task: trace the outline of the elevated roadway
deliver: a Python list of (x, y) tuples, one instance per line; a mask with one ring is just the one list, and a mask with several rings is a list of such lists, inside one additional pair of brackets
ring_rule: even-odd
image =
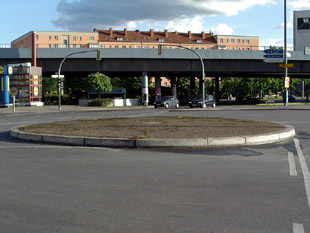
[[(158, 55), (157, 49), (102, 48), (102, 61), (96, 61), (96, 53), (91, 53), (77, 54), (70, 57), (65, 61), (60, 72), (68, 76), (77, 74), (82, 76), (94, 72), (101, 72), (111, 76), (141, 76), (142, 72), (147, 72), (149, 76), (173, 76), (177, 77), (188, 76), (197, 76), (201, 71), (201, 64), (197, 56), (189, 51), (181, 49), (165, 49), (162, 56)], [(239, 51), (225, 50), (196, 50), (204, 60), (206, 76), (213, 77), (283, 77), (283, 68), (279, 67), (279, 63), (264, 63), (264, 51), (244, 50)], [(39, 48), (37, 51), (37, 65), (43, 67), (43, 75), (48, 76), (57, 72), (61, 61), (66, 55), (75, 52), (95, 49), (63, 49), (65, 48), (57, 49), (53, 48), (49, 49)], [(291, 55), (288, 62), (295, 66), (289, 69), (289, 76), (299, 78), (310, 78), (310, 55), (306, 55), (302, 52), (298, 51), (290, 52)], [(32, 53), (30, 48), (19, 49), (15, 48), (2, 48), (0, 51), (0, 65), (11, 64), (25, 62), (31, 62)]]

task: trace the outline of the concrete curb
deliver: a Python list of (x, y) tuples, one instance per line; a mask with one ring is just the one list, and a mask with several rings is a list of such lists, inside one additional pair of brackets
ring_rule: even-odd
[(277, 132), (268, 134), (248, 136), (232, 137), (206, 138), (178, 139), (142, 139), (108, 138), (77, 137), (71, 136), (63, 136), (40, 134), (27, 133), (18, 130), (18, 128), (13, 128), (10, 132), (10, 136), (15, 139), (38, 142), (68, 145), (90, 147), (105, 147), (128, 148), (140, 148), (173, 147), (218, 147), (241, 146), (268, 144), (283, 141), (295, 136), (295, 128), (289, 125), (282, 124), (285, 128), (284, 130)]

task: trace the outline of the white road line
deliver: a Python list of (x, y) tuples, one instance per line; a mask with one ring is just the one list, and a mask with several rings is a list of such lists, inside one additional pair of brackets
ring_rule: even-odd
[(310, 209), (310, 175), (308, 167), (306, 163), (305, 158), (302, 151), (300, 147), (299, 140), (295, 138), (294, 140), (295, 144), (295, 145), (299, 159), (301, 166), (303, 174), (305, 187), (307, 197), (308, 201), (308, 205)]
[(295, 223), (293, 223), (293, 233), (304, 233), (305, 232), (304, 229), (303, 224)]
[(295, 165), (294, 157), (292, 152), (288, 152), (288, 159), (290, 172), (290, 176), (297, 176), (296, 166)]

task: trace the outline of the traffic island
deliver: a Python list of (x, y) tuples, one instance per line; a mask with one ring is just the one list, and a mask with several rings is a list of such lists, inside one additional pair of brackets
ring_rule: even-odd
[(117, 118), (87, 119), (22, 126), (11, 130), (11, 136), (17, 139), (31, 141), (80, 146), (124, 147), (130, 148), (151, 147), (210, 147), (239, 146), (264, 144), (287, 140), (295, 135), (295, 131), (293, 127), (288, 125), (277, 123), (260, 121), (225, 118), (210, 118), (186, 116), (182, 115), (174, 117), (154, 117), (132, 118)]

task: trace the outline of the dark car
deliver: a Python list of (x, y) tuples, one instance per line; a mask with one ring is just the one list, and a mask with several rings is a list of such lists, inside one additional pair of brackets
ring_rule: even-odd
[[(189, 106), (190, 108), (197, 107), (201, 107), (201, 108), (203, 107), (202, 100), (202, 95), (196, 95), (198, 96), (194, 96), (196, 97), (190, 101), (189, 102)], [(210, 106), (215, 107), (216, 105), (214, 97), (211, 95), (206, 95), (205, 98), (205, 104), (206, 106)]]
[(173, 107), (179, 108), (179, 100), (173, 96), (164, 96), (158, 101), (154, 102), (154, 106), (155, 108), (160, 107), (166, 107), (164, 108)]

